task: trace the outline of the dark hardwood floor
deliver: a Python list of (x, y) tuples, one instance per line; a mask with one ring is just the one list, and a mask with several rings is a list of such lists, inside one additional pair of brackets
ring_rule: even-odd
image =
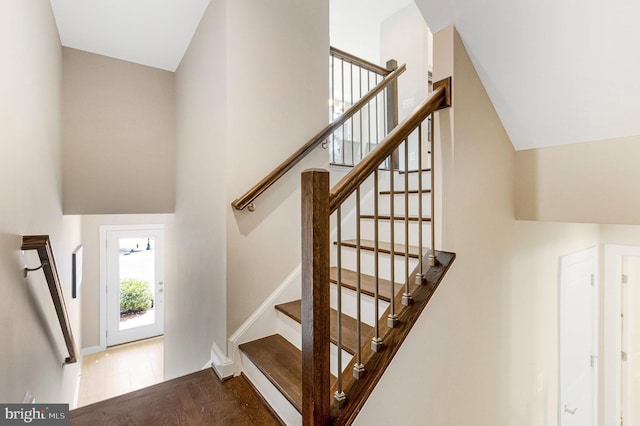
[(151, 426), (174, 425), (194, 426), (201, 425), (279, 425), (283, 424), (243, 375), (221, 382), (211, 368), (156, 385), (71, 411), (70, 418), (70, 425), (138, 425)]

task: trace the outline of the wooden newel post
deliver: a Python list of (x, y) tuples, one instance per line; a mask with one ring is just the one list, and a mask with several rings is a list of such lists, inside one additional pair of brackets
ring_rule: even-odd
[(330, 260), (329, 231), (330, 227), (329, 216), (329, 171), (321, 169), (310, 169), (302, 172), (302, 383), (302, 411), (303, 425), (325, 425), (329, 422), (331, 397), (330, 392), (330, 318), (329, 268)]

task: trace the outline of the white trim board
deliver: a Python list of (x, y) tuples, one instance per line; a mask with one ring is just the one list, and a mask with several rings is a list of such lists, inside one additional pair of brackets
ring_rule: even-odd
[(640, 257), (640, 247), (616, 245), (604, 245), (604, 283), (603, 306), (604, 316), (603, 323), (604, 345), (603, 353), (604, 363), (604, 426), (618, 426), (621, 414), (621, 363), (619, 355), (622, 349), (620, 316), (622, 311), (621, 301), (622, 293), (621, 285), (622, 277), (622, 258), (630, 256)]
[(91, 347), (83, 348), (81, 351), (82, 356), (85, 356), (100, 352), (104, 350), (99, 346), (93, 346)]
[(226, 356), (222, 350), (218, 346), (214, 341), (211, 348), (211, 359), (209, 363), (205, 364), (204, 369), (211, 367), (215, 370), (214, 371), (219, 378), (221, 380), (234, 375), (234, 363), (232, 358)]

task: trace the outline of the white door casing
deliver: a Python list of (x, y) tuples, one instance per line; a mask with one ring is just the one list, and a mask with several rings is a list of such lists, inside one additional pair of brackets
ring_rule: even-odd
[[(623, 310), (622, 302), (623, 272), (623, 260), (627, 257), (640, 258), (640, 247), (617, 245), (604, 245), (604, 254), (603, 329), (604, 342), (603, 347), (603, 356), (604, 384), (603, 388), (604, 426), (619, 426), (623, 415), (622, 406), (624, 402), (622, 394), (623, 385), (622, 340), (623, 331), (621, 317)], [(624, 422), (625, 425), (637, 425), (639, 419), (632, 419), (637, 423)], [(631, 402), (635, 407), (640, 406), (640, 402)]]
[(624, 425), (635, 426), (640, 425), (640, 256), (627, 256), (622, 259), (623, 278), (621, 282), (621, 362), (621, 416), (624, 420)]
[(577, 253), (560, 257), (559, 300), (559, 423), (562, 426), (593, 426), (597, 425), (598, 401), (598, 306), (597, 247)]

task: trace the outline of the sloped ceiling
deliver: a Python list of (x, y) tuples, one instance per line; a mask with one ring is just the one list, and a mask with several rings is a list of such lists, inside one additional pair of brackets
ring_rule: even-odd
[(336, 47), (374, 63), (380, 63), (380, 37), (381, 23), (390, 16), (413, 2), (413, 0), (330, 0), (330, 41), (332, 46)]
[(211, 0), (50, 0), (56, 21), (62, 45), (68, 47), (145, 65), (170, 71), (175, 71), (188, 47), (203, 14)]
[[(640, 134), (640, 28), (637, 21), (640, 16), (640, 3), (626, 0), (595, 1), (509, 0), (415, 0), (433, 33), (449, 25), (455, 25), (462, 38), (481, 79), (516, 149), (523, 149), (636, 135)], [(176, 70), (210, 0), (50, 0), (63, 46), (74, 48), (171, 71)], [(379, 15), (388, 14), (391, 3), (377, 0), (368, 6)]]
[(640, 3), (626, 0), (595, 1), (509, 0), (415, 0), (433, 33), (449, 25), (455, 25), (516, 150), (636, 135), (640, 133)]

